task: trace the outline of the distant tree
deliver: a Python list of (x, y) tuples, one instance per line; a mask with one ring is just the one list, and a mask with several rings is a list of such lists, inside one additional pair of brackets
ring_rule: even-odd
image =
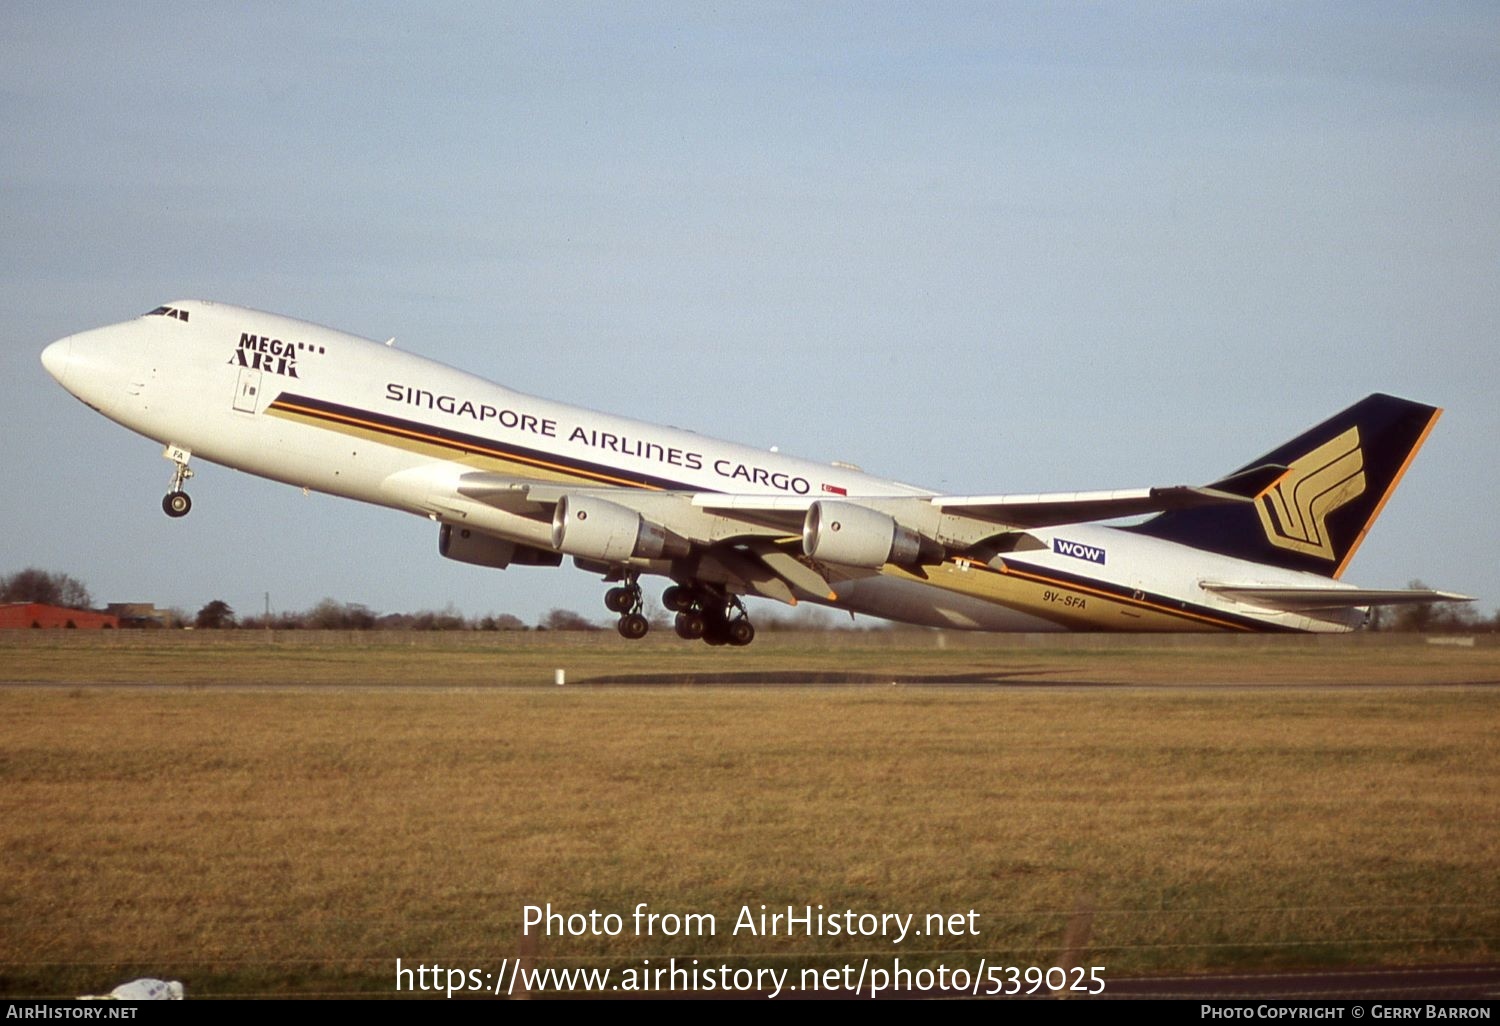
[(519, 618), (511, 614), (487, 615), (479, 621), (477, 629), (487, 631), (513, 631), (526, 629), (525, 623)]
[(411, 617), (408, 625), (409, 629), (429, 631), (433, 630), (442, 631), (465, 630), (470, 627), (459, 612), (450, 604), (443, 612), (423, 611)]
[(292, 612), (273, 613), (268, 617), (264, 616), (252, 615), (237, 620), (237, 628), (247, 630), (264, 630), (268, 629), (283, 630), (296, 630), (304, 627), (303, 618), (304, 614)]
[(236, 626), (234, 610), (225, 602), (217, 599), (208, 603), (198, 611), (194, 623), (195, 627), (201, 629), (224, 629)]
[(758, 630), (777, 632), (824, 632), (847, 629), (853, 623), (846, 618), (841, 620), (836, 613), (813, 607), (804, 607), (790, 612), (778, 607), (773, 611), (757, 615), (755, 623)]
[(65, 574), (55, 574), (32, 567), (0, 579), (0, 601), (35, 603), (87, 610), (92, 604), (91, 596), (83, 583)]
[(340, 629), (343, 625), (343, 606), (331, 597), (323, 600), (305, 614), (302, 619), (305, 626), (312, 629)]
[(539, 622), (537, 629), (555, 631), (593, 631), (601, 629), (598, 625), (588, 620), (576, 611), (553, 608)]
[[(1428, 603), (1418, 603), (1377, 609), (1373, 625), (1381, 631), (1421, 633), (1429, 629), (1432, 623), (1434, 606)], [(1426, 585), (1419, 580), (1413, 580), (1407, 583), (1410, 589), (1425, 589)]]
[[(1386, 631), (1423, 633), (1483, 630), (1486, 624), (1470, 603), (1446, 602), (1404, 605), (1382, 612), (1378, 620), (1378, 629)], [(1414, 589), (1426, 589), (1427, 585), (1419, 580), (1412, 580), (1407, 587)]]
[(1438, 605), (1432, 630), (1450, 632), (1470, 632), (1483, 629), (1488, 625), (1471, 603), (1443, 603)]
[(301, 619), (309, 629), (370, 630), (376, 626), (376, 617), (366, 606), (356, 603), (341, 604), (331, 598), (325, 598)]

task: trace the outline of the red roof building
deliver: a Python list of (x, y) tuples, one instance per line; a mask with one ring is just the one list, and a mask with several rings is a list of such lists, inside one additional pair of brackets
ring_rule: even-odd
[(118, 617), (110, 614), (34, 603), (0, 603), (0, 629), (53, 628), (110, 629), (119, 627)]

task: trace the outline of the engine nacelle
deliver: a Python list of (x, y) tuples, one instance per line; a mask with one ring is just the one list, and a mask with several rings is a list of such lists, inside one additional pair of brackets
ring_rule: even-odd
[(803, 526), (803, 546), (805, 554), (817, 560), (857, 567), (878, 568), (888, 563), (901, 564), (915, 563), (934, 546), (916, 532), (901, 525), (885, 513), (855, 504), (835, 501), (816, 501), (809, 507)]
[(466, 528), (445, 524), (440, 528), (439, 553), (444, 557), (476, 565), (503, 569), (511, 565), (557, 566), (561, 564), (561, 554), (546, 551)]
[(552, 539), (557, 549), (572, 556), (612, 563), (621, 563), (631, 558), (655, 559), (685, 557), (691, 548), (686, 541), (663, 527), (646, 520), (637, 512), (617, 504), (591, 496), (565, 495), (558, 502), (554, 513)]

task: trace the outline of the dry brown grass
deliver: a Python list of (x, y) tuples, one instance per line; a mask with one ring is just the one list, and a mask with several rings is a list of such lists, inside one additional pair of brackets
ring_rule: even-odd
[[(518, 952), (522, 905), (627, 913), (642, 900), (658, 911), (715, 913), (716, 938), (543, 939), (539, 963), (632, 965), (676, 954), (748, 965), (820, 965), (856, 952), (959, 964), (1053, 964), (1074, 910), (1095, 912), (1085, 960), (1119, 973), (1206, 967), (1489, 959), (1500, 933), (1499, 689), (1482, 686), (1346, 688), (876, 687), (550, 687), (552, 667), (634, 681), (891, 674), (906, 681), (1019, 677), (1039, 683), (1335, 680), (1339, 684), (1497, 680), (1496, 650), (1389, 646), (992, 646), (955, 642), (941, 650), (920, 633), (899, 646), (888, 639), (777, 637), (746, 652), (712, 653), (700, 646), (628, 647), (614, 639), (514, 638), (497, 647), (330, 646), (316, 637), (268, 647), (251, 639), (0, 641), (1, 677), (64, 685), (1, 688), (0, 829), (6, 868), (0, 887), (0, 993), (88, 993), (141, 973), (183, 979), (193, 994), (392, 991), (395, 961), (486, 968)], [(981, 936), (959, 943), (729, 936), (740, 905), (919, 912), (979, 910)], [(169, 689), (82, 686), (99, 680), (193, 684)], [(246, 687), (267, 681), (312, 685), (267, 693)]]
[(683, 643), (664, 630), (628, 646), (612, 631), (563, 633), (0, 631), (0, 680), (7, 682), (233, 685), (478, 686), (551, 684), (555, 667), (567, 668), (569, 682), (602, 681), (637, 684), (862, 682), (890, 677), (904, 683), (1140, 683), (1157, 685), (1219, 683), (1403, 683), (1500, 682), (1500, 646), (1487, 636), (1474, 648), (1434, 646), (1411, 634), (1310, 637), (1246, 636), (998, 635), (900, 630), (875, 632), (763, 633), (750, 649), (718, 649)]

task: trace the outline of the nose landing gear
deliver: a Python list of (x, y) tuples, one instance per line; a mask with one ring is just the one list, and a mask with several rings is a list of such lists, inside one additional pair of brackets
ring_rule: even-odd
[(162, 500), (162, 509), (169, 517), (178, 518), (185, 516), (192, 509), (192, 501), (183, 488), (185, 481), (195, 475), (188, 465), (191, 455), (191, 451), (172, 445), (168, 445), (162, 455), (174, 464), (173, 478), (168, 492)]

